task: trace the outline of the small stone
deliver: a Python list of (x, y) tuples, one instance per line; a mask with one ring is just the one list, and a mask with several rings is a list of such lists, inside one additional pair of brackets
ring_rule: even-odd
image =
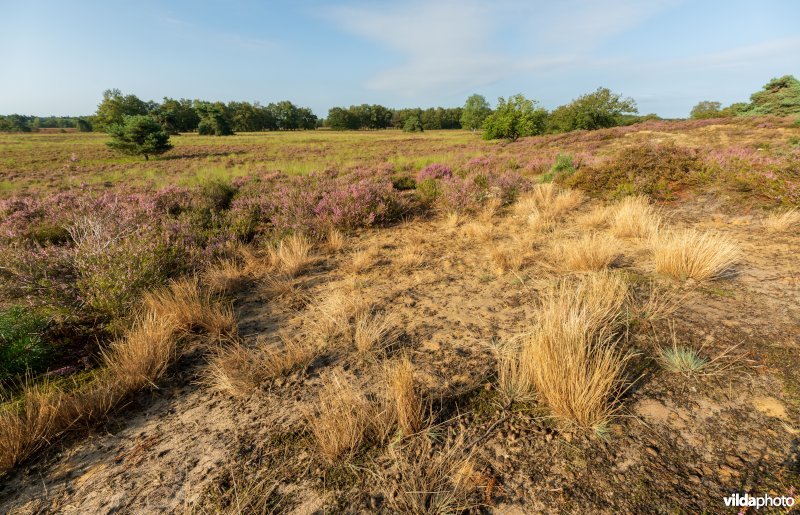
[(719, 467), (719, 473), (724, 479), (728, 479), (738, 475), (737, 471), (731, 467), (724, 464)]
[(658, 457), (659, 453), (659, 451), (657, 447), (653, 446), (648, 446), (644, 449), (648, 454), (654, 457)]
[(689, 474), (689, 480), (694, 483), (696, 484), (700, 484), (701, 482), (701, 477), (696, 474)]

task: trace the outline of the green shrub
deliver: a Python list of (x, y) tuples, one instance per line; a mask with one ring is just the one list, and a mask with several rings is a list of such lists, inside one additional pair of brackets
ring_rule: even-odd
[(62, 225), (47, 221), (43, 221), (39, 223), (29, 226), (22, 237), (40, 245), (58, 245), (66, 243), (70, 241), (70, 236), (68, 230)]
[(440, 182), (435, 179), (425, 179), (416, 183), (416, 188), (418, 196), (421, 202), (428, 204), (434, 202), (441, 194), (441, 189)]
[(21, 307), (12, 307), (0, 311), (0, 381), (12, 380), (28, 372), (38, 372), (46, 365), (49, 360), (52, 350), (41, 336), (47, 325), (47, 321), (36, 313)]
[(392, 182), (394, 189), (399, 191), (414, 190), (416, 187), (416, 182), (413, 177), (406, 175), (400, 175), (392, 178)]
[(198, 201), (198, 207), (208, 209), (212, 211), (220, 211), (228, 209), (235, 194), (236, 190), (229, 182), (218, 179), (212, 179), (202, 183), (200, 187)]
[(582, 168), (565, 181), (567, 185), (580, 188), (589, 192), (614, 196), (631, 193), (644, 194), (663, 200), (672, 198), (676, 190), (689, 185), (701, 183), (701, 174), (704, 168), (696, 150), (671, 144), (652, 144), (648, 143), (640, 146), (624, 148), (607, 161), (593, 168)]
[(572, 154), (563, 154), (559, 153), (549, 171), (543, 175), (540, 179), (541, 182), (552, 182), (555, 180), (558, 182), (562, 182), (572, 176), (575, 172), (575, 168)]

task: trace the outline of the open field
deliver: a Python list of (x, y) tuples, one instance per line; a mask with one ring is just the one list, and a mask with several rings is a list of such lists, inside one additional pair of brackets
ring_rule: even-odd
[(14, 306), (38, 316), (19, 344), (43, 349), (33, 377), (4, 364), (0, 442), (0, 511), (12, 513), (158, 512), (269, 513), (538, 513), (725, 513), (723, 498), (736, 491), (797, 497), (800, 486), (800, 259), (800, 128), (788, 118), (663, 122), (490, 143), (469, 132), (306, 132), (174, 137), (175, 149), (152, 161), (116, 157), (97, 134), (0, 134), (0, 315), (22, 321)]

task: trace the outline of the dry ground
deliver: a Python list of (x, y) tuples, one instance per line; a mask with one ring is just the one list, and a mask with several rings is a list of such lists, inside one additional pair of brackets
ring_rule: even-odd
[[(296, 513), (410, 511), (408, 498), (445, 475), (447, 489), (465, 492), (451, 503), (429, 494), (422, 508), (467, 506), (492, 513), (576, 512), (627, 513), (672, 512), (725, 512), (722, 498), (734, 491), (795, 496), (800, 485), (800, 378), (795, 361), (800, 342), (800, 268), (797, 227), (781, 234), (764, 231), (762, 214), (745, 212), (720, 197), (702, 197), (661, 207), (665, 227), (714, 231), (739, 247), (742, 257), (724, 277), (705, 281), (677, 280), (655, 272), (649, 237), (615, 237), (602, 222), (596, 228), (615, 245), (610, 267), (630, 285), (633, 297), (620, 347), (632, 354), (626, 371), (633, 384), (622, 394), (615, 418), (594, 429), (576, 428), (555, 417), (540, 398), (510, 403), (497, 388), (497, 349), (532, 327), (542, 291), (557, 278), (583, 274), (570, 271), (560, 243), (590, 233), (585, 216), (600, 204), (585, 200), (555, 221), (551, 230), (534, 229), (513, 206), (459, 220), (443, 215), (431, 220), (411, 220), (398, 226), (362, 232), (333, 245), (317, 245), (307, 266), (292, 266), (292, 278), (254, 266), (232, 290), (243, 346), (258, 356), (294, 341), (313, 349), (313, 355), (277, 378), (247, 376), (236, 388), (208, 378), (208, 361), (230, 343), (198, 344), (188, 349), (159, 388), (135, 397), (112, 421), (79, 441), (66, 441), (10, 475), (0, 489), (0, 512), (137, 513), (214, 510), (224, 505), (233, 511), (254, 491), (260, 494), (259, 510)], [(382, 396), (389, 366), (404, 357), (412, 362), (417, 391), (423, 399), (425, 424), (416, 435), (394, 433), (361, 446), (347, 459), (326, 460), (309, 422), (319, 418), (318, 395), (334, 381), (354, 386), (367, 397), (352, 397), (350, 403), (373, 402)], [(696, 350), (708, 363), (697, 373), (671, 372), (659, 356), (674, 344)], [(342, 322), (332, 298), (353, 311), (370, 316)], [(368, 322), (387, 322), (381, 331)]]

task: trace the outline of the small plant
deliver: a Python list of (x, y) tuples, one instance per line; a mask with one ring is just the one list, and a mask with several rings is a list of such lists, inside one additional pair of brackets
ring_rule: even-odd
[(571, 271), (598, 271), (608, 267), (619, 257), (618, 244), (613, 239), (600, 233), (594, 233), (578, 238), (560, 242), (554, 246), (554, 257), (560, 260), (563, 267)]
[(21, 307), (13, 307), (0, 311), (0, 382), (16, 378), (29, 372), (38, 372), (47, 362), (50, 357), (52, 350), (43, 339), (42, 334), (47, 325), (47, 321), (35, 313)]
[(671, 372), (682, 374), (687, 376), (700, 373), (708, 366), (709, 362), (706, 358), (702, 357), (695, 349), (683, 346), (674, 345), (661, 350), (660, 358), (664, 368)]
[(285, 274), (290, 277), (295, 277), (305, 270), (315, 260), (311, 255), (312, 245), (309, 239), (299, 234), (295, 234), (282, 240), (277, 246), (270, 249), (269, 254), (272, 265), (278, 272)]
[(549, 171), (540, 177), (540, 182), (545, 183), (555, 182), (560, 182), (570, 177), (574, 174), (576, 169), (574, 165), (573, 156), (570, 154), (565, 154), (559, 153)]
[(403, 357), (396, 363), (385, 370), (388, 377), (388, 397), (393, 406), (394, 414), (399, 428), (403, 435), (408, 436), (417, 432), (422, 428), (423, 418), (423, 406), (419, 388), (414, 378), (414, 366), (407, 357)]

